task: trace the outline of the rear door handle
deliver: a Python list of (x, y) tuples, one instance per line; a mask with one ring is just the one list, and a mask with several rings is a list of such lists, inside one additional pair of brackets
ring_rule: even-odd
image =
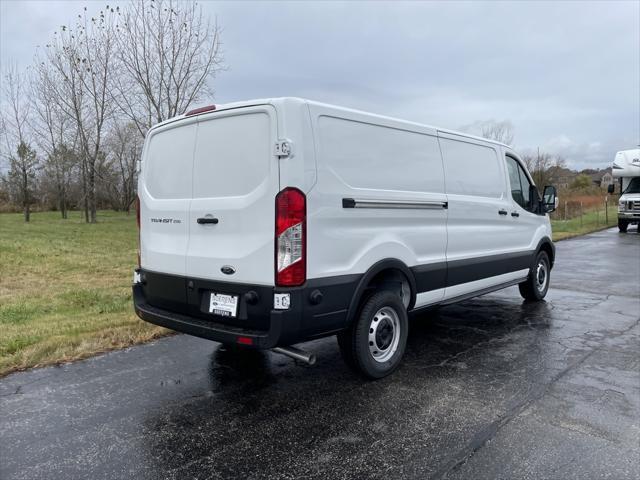
[(197, 218), (197, 223), (202, 225), (203, 224), (216, 224), (218, 223), (218, 219), (213, 217), (199, 217), (201, 218)]
[(507, 215), (508, 212), (506, 210), (502, 209), (498, 211), (499, 215)]
[(511, 215), (513, 217), (519, 217), (519, 213), (517, 212), (512, 212)]

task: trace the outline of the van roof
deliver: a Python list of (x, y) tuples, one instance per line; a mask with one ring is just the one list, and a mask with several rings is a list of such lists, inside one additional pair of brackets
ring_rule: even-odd
[[(218, 111), (268, 104), (268, 105), (281, 106), (285, 104), (300, 103), (319, 106), (325, 108), (329, 108), (338, 111), (361, 114), (376, 118), (383, 120), (398, 122), (408, 125), (410, 125), (433, 129), (445, 133), (461, 136), (511, 148), (509, 145), (493, 140), (467, 133), (406, 120), (351, 108), (319, 102), (307, 99), (296, 97), (277, 97), (273, 98), (256, 99), (220, 104), (216, 104), (216, 108), (211, 113)], [(166, 124), (186, 118), (184, 114), (166, 120), (153, 126), (150, 130)]]

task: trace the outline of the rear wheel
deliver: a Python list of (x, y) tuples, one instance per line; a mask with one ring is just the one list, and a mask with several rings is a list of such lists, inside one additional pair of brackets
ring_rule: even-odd
[(338, 343), (343, 357), (346, 363), (357, 370), (368, 378), (377, 379), (390, 374), (399, 366), (405, 350), (408, 332), (408, 318), (406, 309), (399, 295), (390, 291), (378, 291), (366, 299), (354, 324), (351, 328), (338, 335)]
[(618, 219), (618, 224), (619, 232), (624, 233), (626, 233), (628, 228), (628, 222), (625, 220)]
[(525, 299), (535, 301), (541, 300), (545, 297), (549, 287), (550, 275), (550, 263), (548, 255), (545, 251), (538, 252), (534, 266), (530, 271), (528, 279), (518, 285), (521, 296)]

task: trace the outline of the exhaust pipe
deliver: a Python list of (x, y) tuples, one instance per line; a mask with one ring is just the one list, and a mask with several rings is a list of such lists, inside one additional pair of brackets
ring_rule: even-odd
[(272, 349), (273, 352), (281, 354), (300, 361), (305, 363), (309, 365), (314, 365), (316, 362), (316, 354), (307, 352), (301, 350), (294, 347), (276, 347)]

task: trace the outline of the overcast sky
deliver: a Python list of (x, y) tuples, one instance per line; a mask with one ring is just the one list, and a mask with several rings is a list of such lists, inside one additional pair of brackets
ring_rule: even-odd
[[(609, 166), (616, 151), (636, 147), (640, 142), (640, 2), (463, 2), (316, 2), (202, 2), (203, 8), (217, 17), (222, 29), (227, 69), (214, 80), (216, 103), (277, 96), (299, 96), (452, 129), (490, 119), (511, 121), (515, 128), (515, 147), (522, 152), (537, 148), (564, 155), (574, 168)], [(31, 62), (37, 45), (43, 45), (60, 24), (69, 23), (87, 4), (90, 11), (102, 8), (107, 1), (34, 1), (0, 0), (0, 60), (3, 67), (12, 60), (25, 67)]]

